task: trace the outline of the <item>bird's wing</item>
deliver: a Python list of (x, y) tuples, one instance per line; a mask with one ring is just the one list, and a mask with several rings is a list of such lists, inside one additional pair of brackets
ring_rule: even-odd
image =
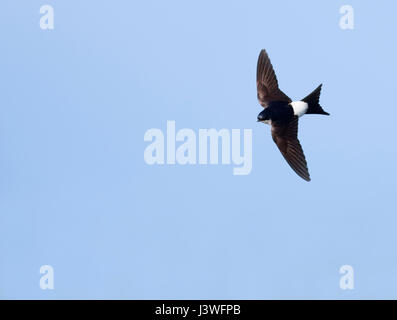
[(291, 121), (287, 123), (283, 122), (272, 122), (272, 137), (285, 159), (293, 170), (302, 178), (307, 181), (310, 181), (310, 177), (308, 169), (306, 160), (301, 146), (299, 141), (297, 137), (298, 129), (298, 117), (295, 116)]
[(258, 60), (257, 67), (257, 95), (259, 103), (265, 108), (268, 106), (269, 102), (274, 101), (284, 101), (290, 104), (291, 99), (280, 90), (278, 86), (278, 82), (272, 65), (268, 56), (264, 48), (260, 53)]

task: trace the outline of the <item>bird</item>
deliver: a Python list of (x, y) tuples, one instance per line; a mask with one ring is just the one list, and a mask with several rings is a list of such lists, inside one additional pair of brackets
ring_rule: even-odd
[(271, 62), (265, 49), (262, 49), (259, 55), (257, 65), (257, 97), (260, 104), (264, 109), (257, 115), (257, 121), (271, 125), (271, 132), (272, 138), (283, 156), (291, 168), (303, 179), (307, 181), (311, 180), (305, 156), (298, 137), (298, 119), (305, 114), (309, 114), (330, 115), (320, 106), (319, 101), (322, 85), (321, 84), (311, 93), (301, 100), (293, 101), (283, 92), (279, 88), (277, 79)]

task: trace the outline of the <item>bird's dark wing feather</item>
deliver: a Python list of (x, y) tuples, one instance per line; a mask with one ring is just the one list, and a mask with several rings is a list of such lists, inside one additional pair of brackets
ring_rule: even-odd
[(265, 108), (269, 105), (269, 102), (274, 101), (284, 101), (290, 104), (291, 99), (280, 90), (278, 86), (278, 82), (272, 65), (268, 56), (265, 50), (262, 50), (259, 56), (257, 66), (257, 96), (260, 104)]
[(310, 181), (310, 177), (308, 169), (306, 160), (301, 146), (299, 141), (297, 137), (298, 127), (298, 117), (295, 116), (292, 120), (286, 123), (284, 122), (272, 122), (272, 137), (274, 141), (277, 145), (282, 154), (292, 169), (302, 178), (307, 181)]

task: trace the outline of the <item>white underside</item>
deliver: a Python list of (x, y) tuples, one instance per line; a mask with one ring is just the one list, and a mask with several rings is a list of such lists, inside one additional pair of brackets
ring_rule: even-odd
[(302, 101), (294, 101), (290, 103), (294, 111), (294, 115), (300, 117), (306, 113), (308, 109), (308, 105), (306, 102)]

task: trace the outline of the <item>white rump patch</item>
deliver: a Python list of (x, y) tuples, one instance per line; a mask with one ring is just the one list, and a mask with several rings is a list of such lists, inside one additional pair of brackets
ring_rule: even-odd
[(307, 112), (308, 106), (308, 105), (306, 102), (302, 101), (293, 101), (295, 102), (291, 102), (290, 104), (292, 107), (294, 111), (294, 115), (298, 116), (299, 117), (303, 115)]

